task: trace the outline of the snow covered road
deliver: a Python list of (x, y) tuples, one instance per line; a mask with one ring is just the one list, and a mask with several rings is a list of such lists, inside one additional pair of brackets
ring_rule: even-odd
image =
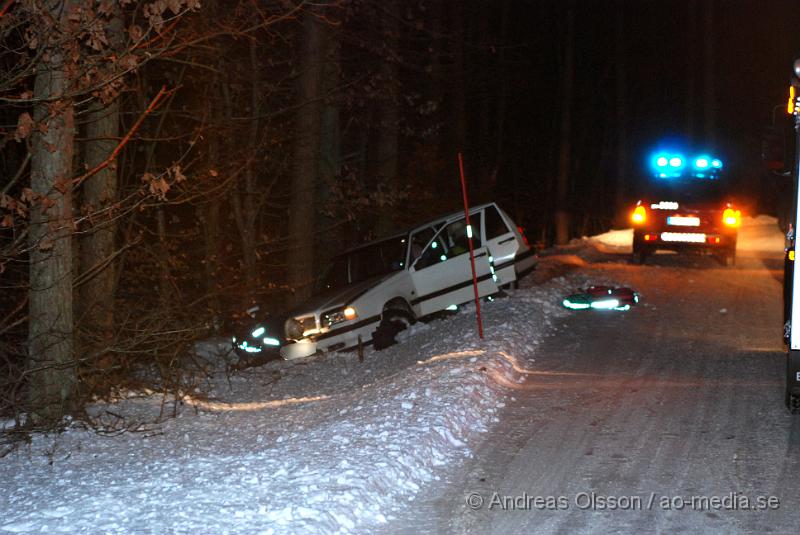
[[(645, 266), (629, 265), (622, 256), (595, 254), (579, 274), (590, 279), (612, 279), (632, 286), (642, 293), (642, 304), (626, 314), (576, 313), (558, 322), (557, 330), (536, 350), (536, 374), (516, 390), (515, 399), (501, 414), (501, 421), (472, 459), (458, 482), (440, 487), (434, 501), (420, 504), (415, 530), (464, 533), (634, 533), (651, 532), (724, 533), (796, 533), (800, 514), (800, 419), (789, 415), (783, 405), (784, 352), (781, 342), (781, 235), (768, 218), (749, 222), (740, 237), (739, 259), (736, 268), (722, 268), (711, 259), (658, 255)], [(603, 251), (625, 251), (618, 234), (605, 236)]]

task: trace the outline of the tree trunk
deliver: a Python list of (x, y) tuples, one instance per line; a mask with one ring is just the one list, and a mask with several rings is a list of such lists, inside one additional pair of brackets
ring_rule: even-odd
[[(389, 13), (382, 18), (386, 50), (380, 69), (381, 77), (385, 86), (385, 90), (379, 104), (379, 115), (376, 152), (378, 182), (389, 185), (397, 180), (398, 157), (398, 124), (399, 120), (398, 105), (398, 83), (395, 56), (398, 52), (399, 12), (396, 0), (392, 0), (385, 3), (385, 10)], [(378, 207), (377, 222), (375, 231), (377, 236), (382, 236), (391, 231), (392, 227), (391, 211)]]
[[(115, 215), (106, 211), (117, 201), (118, 181), (118, 170), (115, 162), (87, 179), (82, 190), (82, 204), (88, 208), (90, 215), (89, 222), (79, 242), (80, 265), (78, 271), (81, 275), (82, 284), (79, 289), (80, 338), (80, 353), (83, 358), (89, 357), (88, 365), (95, 370), (101, 372), (113, 366), (113, 359), (107, 352), (114, 339), (114, 296), (116, 284), (115, 262), (117, 225)], [(119, 140), (119, 118), (120, 106), (118, 98), (104, 106), (99, 100), (90, 105), (87, 116), (85, 151), (85, 161), (88, 168), (94, 168), (103, 162), (111, 155)], [(119, 52), (124, 43), (123, 22), (119, 7), (115, 4), (115, 12), (110, 18), (107, 30), (111, 46)]]
[(574, 8), (571, 4), (567, 9), (567, 30), (565, 38), (564, 57), (562, 68), (562, 101), (560, 131), (560, 142), (556, 193), (557, 191), (555, 222), (557, 244), (566, 244), (569, 239), (570, 220), (568, 206), (568, 197), (570, 181), (571, 157), (571, 121), (574, 69), (574, 41), (575, 37), (574, 24)]
[(627, 216), (625, 208), (627, 182), (626, 178), (627, 168), (627, 103), (626, 50), (625, 35), (624, 6), (618, 6), (616, 16), (615, 60), (616, 112), (616, 147), (617, 151), (616, 166), (615, 203), (616, 221), (619, 226), (626, 224)]
[[(206, 291), (208, 295), (209, 308), (212, 316), (215, 333), (219, 330), (221, 323), (220, 317), (222, 310), (219, 289), (220, 246), (221, 242), (220, 221), (221, 194), (213, 191), (210, 198), (196, 207), (197, 219), (202, 223), (205, 249), (204, 259)], [(218, 80), (212, 84), (212, 94), (214, 98), (208, 104), (210, 109), (209, 116), (213, 118), (212, 122), (214, 133), (209, 136), (208, 143), (207, 164), (209, 169), (215, 169), (219, 162), (220, 146), (220, 136), (215, 133), (220, 131), (220, 126), (223, 122), (222, 113), (220, 109), (221, 97)]]
[(256, 227), (258, 216), (257, 190), (256, 185), (257, 180), (256, 165), (253, 157), (258, 152), (259, 118), (260, 105), (259, 101), (261, 89), (256, 42), (251, 40), (250, 47), (250, 63), (252, 76), (250, 109), (251, 115), (249, 132), (250, 148), (250, 154), (253, 159), (249, 162), (245, 174), (245, 189), (243, 201), (243, 217), (244, 225), (240, 230), (242, 245), (246, 288), (251, 290), (257, 288), (258, 271), (257, 266), (257, 231)]
[[(501, 47), (498, 60), (499, 72), (496, 80), (498, 84), (497, 93), (496, 123), (495, 130), (495, 150), (493, 163), (491, 171), (492, 175), (492, 183), (494, 187), (493, 197), (498, 190), (496, 186), (505, 158), (505, 128), (507, 116), (509, 87), (508, 76), (509, 76), (506, 65), (506, 50), (509, 33), (509, 16), (511, 8), (511, 0), (504, 0), (501, 10), (500, 37)], [(513, 195), (513, 204), (511, 208), (515, 217), (519, 217), (518, 195)], [(517, 173), (511, 173), (513, 191), (518, 192)]]
[(325, 50), (325, 27), (316, 17), (305, 14), (303, 40), (305, 44), (301, 59), (302, 68), (298, 84), (300, 104), (296, 119), (296, 139), (294, 149), (289, 222), (288, 283), (294, 290), (294, 303), (302, 302), (311, 294), (313, 279), (315, 202), (314, 193), (320, 165), (320, 132)]
[(460, 2), (455, 2), (452, 6), (452, 32), (454, 36), (452, 53), (453, 59), (452, 99), (451, 118), (451, 132), (453, 143), (453, 151), (448, 157), (448, 162), (455, 167), (456, 152), (465, 150), (467, 122), (466, 117), (466, 91), (465, 56), (464, 44), (465, 38), (464, 7)]
[(704, 72), (704, 132), (705, 136), (704, 145), (709, 146), (714, 146), (716, 139), (715, 106), (716, 106), (715, 95), (715, 78), (714, 37), (714, 19), (715, 17), (713, 0), (706, 0), (703, 5), (703, 34), (704, 44), (703, 48)]
[(690, 143), (694, 143), (695, 133), (695, 108), (697, 80), (697, 0), (688, 0), (687, 49), (688, 49), (686, 82), (687, 94), (686, 111), (687, 123), (686, 127), (687, 139)]
[[(60, 46), (46, 49), (48, 58), (37, 72), (34, 85), (34, 98), (50, 102), (36, 105), (34, 112), (34, 120), (45, 128), (38, 128), (32, 137), (31, 188), (40, 198), (31, 209), (28, 241), (30, 249), (30, 268), (28, 353), (29, 401), (33, 422), (54, 422), (73, 408), (76, 383), (75, 361), (73, 356), (72, 233), (72, 189), (71, 185), (74, 133), (73, 103), (62, 99), (69, 89), (65, 52)], [(51, 2), (46, 7), (54, 19), (67, 26), (62, 2)]]
[[(321, 154), (320, 166), (315, 201), (318, 206), (325, 206), (330, 200), (329, 185), (340, 175), (342, 166), (340, 105), (336, 91), (340, 84), (341, 76), (341, 45), (338, 30), (329, 29), (328, 52), (324, 76), (324, 93), (327, 97), (323, 106), (322, 114), (320, 148)], [(342, 227), (335, 225), (336, 221), (319, 209), (316, 214), (317, 239), (314, 252), (321, 260), (326, 261), (341, 250), (341, 243), (347, 241), (343, 235)]]
[[(113, 215), (105, 211), (117, 200), (117, 169), (115, 165), (109, 165), (88, 179), (83, 186), (83, 203), (94, 216), (90, 217), (91, 225), (79, 241), (80, 255), (80, 272), (82, 277), (86, 277), (79, 289), (79, 308), (81, 328), (81, 352), (90, 358), (89, 365), (98, 371), (108, 368), (113, 363), (102, 354), (113, 343), (115, 270), (113, 259), (116, 248), (116, 222)], [(99, 103), (92, 104), (87, 117), (85, 156), (87, 167), (93, 168), (103, 162), (115, 148), (119, 134), (119, 102), (116, 100), (104, 107)]]

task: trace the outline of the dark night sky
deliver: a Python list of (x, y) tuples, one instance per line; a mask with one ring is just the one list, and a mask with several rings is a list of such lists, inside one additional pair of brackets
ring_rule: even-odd
[[(776, 191), (760, 161), (760, 145), (763, 129), (769, 124), (773, 106), (785, 106), (791, 64), (800, 47), (800, 3), (787, 0), (713, 0), (713, 58), (714, 102), (705, 102), (703, 43), (703, 0), (659, 1), (624, 1), (627, 89), (628, 185), (626, 196), (635, 196), (638, 177), (652, 148), (663, 139), (689, 139), (690, 116), (694, 124), (694, 148), (707, 148), (722, 156), (736, 189), (761, 205), (757, 209), (768, 212)], [(521, 71), (516, 84), (510, 129), (518, 157), (514, 164), (534, 174), (555, 173), (557, 126), (561, 95), (559, 85), (560, 54), (563, 44), (567, 2), (521, 2), (516, 10), (515, 40), (526, 45), (514, 53)], [(578, 1), (576, 5), (576, 96), (573, 120), (573, 181), (575, 189), (592, 188), (596, 191), (613, 182), (616, 159), (601, 162), (603, 137), (614, 136), (615, 70), (614, 44), (617, 1)], [(714, 106), (716, 142), (704, 136), (704, 109), (706, 105)], [(690, 72), (694, 72), (694, 107), (688, 109)], [(696, 4), (695, 34), (691, 34), (690, 4)], [(520, 177), (522, 169), (508, 174)]]

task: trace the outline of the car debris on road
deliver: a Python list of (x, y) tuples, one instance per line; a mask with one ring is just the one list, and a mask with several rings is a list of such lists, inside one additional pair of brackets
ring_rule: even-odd
[(593, 285), (586, 289), (579, 289), (577, 293), (572, 294), (566, 297), (562, 302), (564, 307), (574, 310), (583, 310), (588, 309), (626, 311), (639, 302), (639, 294), (629, 287), (614, 287), (599, 285)]

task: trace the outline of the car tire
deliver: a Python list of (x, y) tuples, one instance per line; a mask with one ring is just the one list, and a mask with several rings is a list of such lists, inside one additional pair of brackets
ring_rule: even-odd
[(376, 350), (381, 350), (391, 346), (397, 343), (396, 335), (407, 328), (415, 322), (413, 315), (405, 310), (392, 308), (384, 311), (381, 321), (372, 336), (373, 345)]
[(650, 253), (647, 247), (643, 243), (641, 240), (644, 238), (635, 236), (633, 241), (632, 248), (633, 252), (631, 260), (631, 263), (641, 265), (645, 264), (646, 260)]
[(641, 248), (635, 248), (632, 257), (632, 263), (639, 265), (644, 265), (648, 256), (649, 256), (649, 252)]
[(727, 251), (717, 255), (717, 259), (722, 266), (727, 267), (731, 267), (735, 266), (736, 262), (736, 251)]

